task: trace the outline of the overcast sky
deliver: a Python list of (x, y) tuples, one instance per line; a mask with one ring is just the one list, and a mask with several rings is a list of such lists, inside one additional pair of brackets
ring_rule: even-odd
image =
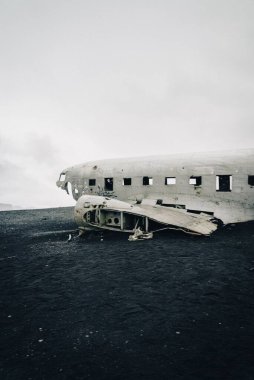
[(134, 156), (180, 152), (229, 149), (254, 147), (254, 0), (47, 0), (0, 0), (0, 203), (10, 203), (26, 207), (48, 207), (70, 205), (75, 203), (66, 193), (54, 186), (62, 168), (93, 159)]

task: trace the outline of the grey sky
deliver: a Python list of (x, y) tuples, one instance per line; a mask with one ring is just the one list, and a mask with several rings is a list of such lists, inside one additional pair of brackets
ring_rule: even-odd
[(74, 204), (73, 200), (55, 186), (55, 182), (62, 169), (73, 164), (99, 158), (121, 157), (192, 151), (198, 151), (253, 147), (254, 137), (254, 0), (142, 0), (129, 1), (19, 0), (0, 0), (0, 201), (28, 207), (45, 207)]

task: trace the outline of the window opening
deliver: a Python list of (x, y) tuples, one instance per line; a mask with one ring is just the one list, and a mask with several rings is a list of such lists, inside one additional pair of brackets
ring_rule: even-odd
[(176, 177), (165, 177), (165, 185), (172, 185), (176, 184)]
[(202, 182), (202, 177), (200, 176), (191, 176), (189, 179), (189, 184), (192, 185), (197, 186), (201, 186)]
[(96, 186), (96, 179), (89, 179), (89, 186)]
[(113, 191), (113, 178), (105, 178), (104, 181), (104, 186), (106, 191)]
[(126, 186), (130, 186), (132, 183), (132, 179), (130, 178), (123, 178), (123, 185)]
[(153, 185), (153, 178), (152, 177), (144, 176), (143, 179), (143, 185), (148, 186), (149, 185)]
[(248, 183), (250, 186), (254, 186), (254, 175), (249, 175), (248, 178)]
[(232, 191), (232, 175), (217, 175), (216, 178), (216, 191), (223, 192), (228, 192)]
[(65, 181), (65, 176), (66, 174), (65, 173), (61, 173), (60, 176), (59, 181), (62, 181), (60, 182)]

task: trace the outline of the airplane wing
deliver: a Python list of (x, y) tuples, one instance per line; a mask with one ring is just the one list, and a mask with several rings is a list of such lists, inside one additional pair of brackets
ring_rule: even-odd
[(191, 232), (203, 235), (209, 235), (217, 229), (217, 224), (215, 224), (213, 218), (209, 215), (201, 213), (202, 214), (196, 214), (188, 212), (185, 210), (167, 207), (159, 206), (140, 205), (140, 208), (143, 210), (143, 214), (149, 218), (157, 222), (162, 224), (176, 227), (176, 229), (182, 229), (186, 232)]
[(114, 199), (100, 196), (93, 196), (85, 195), (80, 197), (75, 208), (75, 219), (79, 227), (87, 229), (101, 229), (127, 232), (131, 232), (140, 226), (144, 232), (155, 232), (164, 229), (180, 229), (187, 233), (202, 235), (209, 235), (217, 229), (217, 224), (214, 223), (214, 219), (210, 215), (204, 214), (196, 214), (188, 212), (186, 210), (167, 207), (159, 205), (152, 205), (144, 204), (134, 205)]

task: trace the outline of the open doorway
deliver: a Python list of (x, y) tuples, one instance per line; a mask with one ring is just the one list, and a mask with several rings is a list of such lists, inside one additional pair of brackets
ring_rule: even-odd
[(113, 178), (104, 178), (104, 187), (105, 191), (113, 191)]
[(223, 192), (228, 192), (232, 191), (232, 175), (217, 175), (216, 178), (216, 191)]

